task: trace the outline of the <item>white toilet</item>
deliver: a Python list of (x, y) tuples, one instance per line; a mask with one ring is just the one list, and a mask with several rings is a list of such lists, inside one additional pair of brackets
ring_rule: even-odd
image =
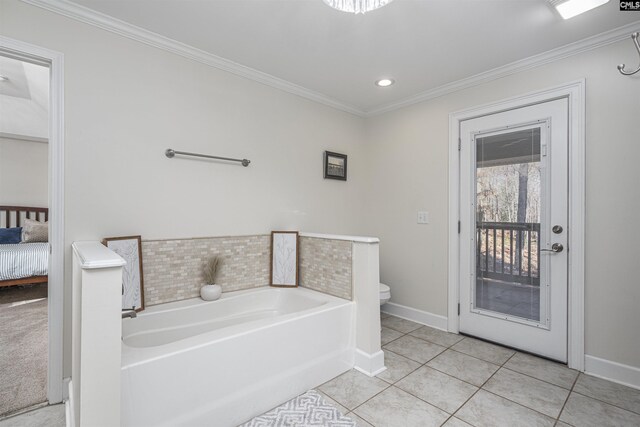
[(380, 305), (382, 305), (386, 303), (390, 300), (391, 295), (390, 294), (390, 287), (380, 282), (379, 287), (379, 291)]

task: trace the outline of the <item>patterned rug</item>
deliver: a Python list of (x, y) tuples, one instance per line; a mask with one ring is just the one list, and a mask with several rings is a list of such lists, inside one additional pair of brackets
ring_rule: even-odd
[(344, 416), (337, 408), (332, 405), (327, 403), (319, 393), (314, 390), (311, 390), (264, 414), (257, 417), (239, 427), (314, 427), (318, 426), (329, 427), (356, 427), (356, 423), (348, 417)]

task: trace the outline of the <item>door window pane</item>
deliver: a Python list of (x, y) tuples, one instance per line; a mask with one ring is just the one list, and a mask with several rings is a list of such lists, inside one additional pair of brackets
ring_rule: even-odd
[(476, 210), (475, 271), (476, 277), (474, 301), (475, 308), (504, 314), (535, 321), (540, 321), (540, 225), (542, 204), (541, 161), (541, 134), (538, 128), (514, 131), (476, 138)]

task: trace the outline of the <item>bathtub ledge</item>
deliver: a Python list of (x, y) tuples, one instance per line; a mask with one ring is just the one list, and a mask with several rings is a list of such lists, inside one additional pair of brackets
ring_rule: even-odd
[(316, 233), (302, 232), (298, 234), (302, 237), (316, 238), (334, 240), (339, 240), (356, 242), (361, 243), (378, 243), (380, 242), (379, 238), (375, 237), (355, 236), (326, 234)]

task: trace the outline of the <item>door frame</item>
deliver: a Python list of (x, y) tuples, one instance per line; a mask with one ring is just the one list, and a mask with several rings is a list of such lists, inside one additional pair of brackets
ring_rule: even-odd
[(568, 329), (567, 333), (568, 343), (567, 353), (568, 367), (584, 371), (584, 273), (585, 195), (585, 95), (586, 79), (580, 79), (566, 84), (451, 113), (449, 117), (449, 180), (448, 269), (448, 332), (459, 333), (460, 243), (459, 225), (460, 219), (460, 125), (463, 121), (509, 110), (563, 98), (568, 98), (569, 189), (568, 238)]
[(47, 397), (50, 404), (58, 403), (65, 399), (63, 362), (64, 346), (63, 330), (64, 318), (64, 159), (64, 55), (58, 52), (6, 37), (0, 35), (0, 53), (48, 66), (50, 70), (49, 129), (49, 175), (49, 213), (51, 258), (48, 276), (48, 366)]

